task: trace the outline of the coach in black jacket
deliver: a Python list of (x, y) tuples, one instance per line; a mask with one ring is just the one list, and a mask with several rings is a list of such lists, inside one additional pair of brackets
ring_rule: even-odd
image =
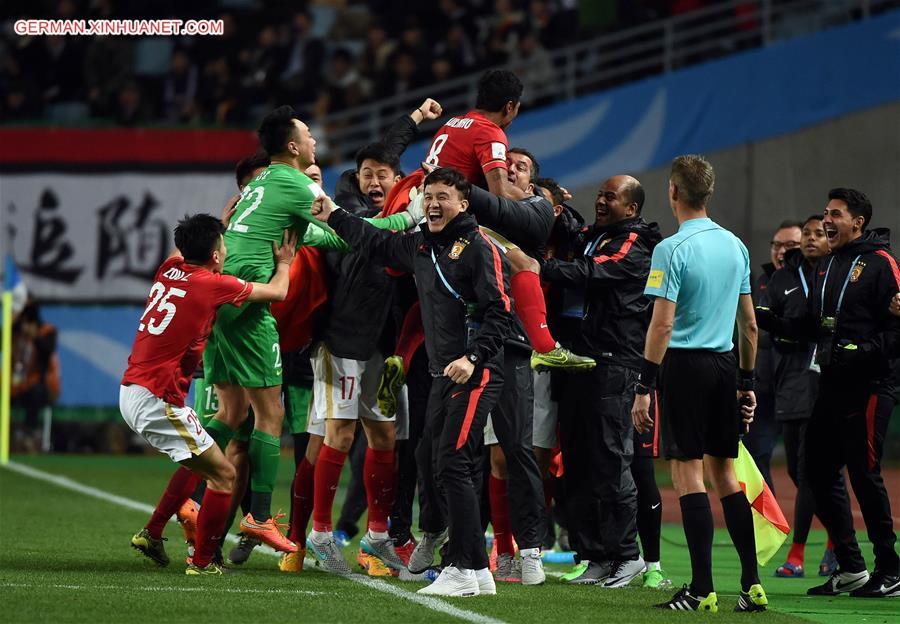
[[(803, 576), (805, 547), (815, 508), (812, 491), (809, 487), (805, 469), (806, 444), (805, 439), (809, 420), (818, 391), (818, 367), (813, 363), (814, 343), (766, 332), (771, 348), (774, 394), (774, 417), (782, 431), (789, 475), (797, 489), (792, 536), (793, 543), (785, 563), (776, 570), (776, 576), (789, 578)], [(823, 227), (821, 213), (807, 218), (801, 225), (801, 247), (791, 249), (784, 254), (781, 268), (772, 274), (760, 299), (761, 305), (769, 307), (774, 315), (788, 319), (805, 316), (811, 285), (815, 280), (816, 267), (821, 257), (826, 256), (830, 251)], [(820, 573), (831, 574), (834, 566), (833, 551), (828, 550), (820, 566)]]
[[(900, 354), (900, 319), (889, 313), (890, 300), (900, 288), (900, 270), (889, 248), (890, 232), (885, 229), (866, 230), (872, 215), (872, 206), (865, 194), (852, 189), (838, 188), (830, 190), (823, 223), (832, 253), (818, 262), (805, 316), (791, 319), (774, 315), (764, 308), (757, 313), (760, 326), (782, 336), (815, 341), (821, 374), (819, 393), (806, 433), (806, 472), (815, 500), (816, 512), (831, 536), (839, 568), (825, 584), (808, 590), (809, 595), (834, 595), (845, 592), (861, 597), (900, 596), (900, 560), (897, 556), (890, 503), (881, 475), (881, 459), (888, 422), (895, 403), (894, 367)], [(875, 552), (875, 569), (870, 578), (854, 532), (852, 514), (839, 474), (845, 464)]]
[(348, 243), (386, 265), (414, 273), (421, 305), (430, 372), (435, 377), (428, 406), (428, 427), (432, 431), (437, 480), (445, 494), (449, 520), (448, 566), (437, 581), (420, 593), (451, 595), (476, 595), (493, 587), (481, 531), (479, 505), (472, 476), (477, 473), (477, 459), (487, 415), (502, 392), (504, 347), (510, 333), (514, 314), (508, 292), (508, 265), (499, 250), (482, 235), (474, 218), (465, 212), (470, 185), (460, 173), (451, 169), (438, 169), (427, 176), (424, 189), (426, 223), (413, 235), (393, 234), (377, 230), (343, 210), (332, 210), (329, 200), (319, 200), (312, 210), (318, 219), (325, 221)]
[(580, 582), (601, 582), (611, 587), (623, 586), (645, 570), (636, 541), (636, 486), (629, 468), (634, 454), (630, 409), (643, 356), (644, 340), (650, 318), (651, 301), (643, 295), (653, 249), (662, 237), (656, 224), (648, 224), (639, 216), (645, 196), (639, 182), (630, 176), (616, 176), (605, 181), (598, 194), (595, 225), (587, 237), (584, 257), (570, 263), (549, 259), (541, 266), (544, 281), (584, 289), (584, 308), (577, 348), (597, 361), (597, 368), (589, 373), (568, 376), (560, 406), (561, 443), (566, 465), (566, 491), (571, 493), (567, 515), (577, 537), (578, 558), (592, 562)]

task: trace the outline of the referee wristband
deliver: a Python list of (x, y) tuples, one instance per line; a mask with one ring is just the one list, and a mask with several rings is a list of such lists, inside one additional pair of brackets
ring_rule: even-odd
[(739, 391), (746, 392), (753, 391), (755, 386), (755, 373), (753, 370), (747, 371), (739, 368)]
[(644, 358), (642, 362), (639, 381), (642, 385), (650, 389), (655, 388), (659, 365)]

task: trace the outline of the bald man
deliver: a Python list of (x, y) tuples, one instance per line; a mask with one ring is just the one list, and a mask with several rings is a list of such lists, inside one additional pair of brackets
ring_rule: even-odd
[[(609, 588), (623, 587), (646, 570), (637, 543), (637, 489), (630, 469), (639, 443), (643, 450), (655, 451), (654, 439), (635, 441), (630, 413), (643, 356), (644, 341), (651, 315), (650, 301), (643, 293), (649, 274), (652, 251), (662, 237), (656, 224), (649, 224), (640, 217), (645, 195), (639, 181), (630, 176), (620, 175), (608, 179), (600, 186), (595, 204), (595, 223), (585, 234), (580, 246), (582, 253), (571, 262), (555, 259), (546, 259), (541, 268), (542, 279), (583, 295), (581, 332), (572, 349), (596, 360), (595, 370), (565, 376), (560, 397), (560, 441), (565, 461), (566, 502), (570, 533), (580, 566), (566, 580), (576, 584), (598, 584)], [(646, 555), (658, 567), (659, 552)]]

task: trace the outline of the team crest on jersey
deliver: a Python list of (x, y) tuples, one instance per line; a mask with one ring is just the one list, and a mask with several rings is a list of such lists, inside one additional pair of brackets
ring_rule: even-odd
[(865, 262), (859, 261), (854, 267), (850, 277), (850, 282), (857, 282), (859, 279), (866, 265)]
[(448, 255), (450, 259), (454, 260), (458, 259), (465, 248), (469, 243), (466, 239), (460, 239), (454, 242)]

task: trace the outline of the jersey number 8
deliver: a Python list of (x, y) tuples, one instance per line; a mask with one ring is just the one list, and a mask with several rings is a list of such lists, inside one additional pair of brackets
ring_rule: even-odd
[(434, 167), (439, 167), (439, 155), (448, 139), (449, 134), (442, 134), (435, 137), (430, 150), (425, 161), (425, 163)]

